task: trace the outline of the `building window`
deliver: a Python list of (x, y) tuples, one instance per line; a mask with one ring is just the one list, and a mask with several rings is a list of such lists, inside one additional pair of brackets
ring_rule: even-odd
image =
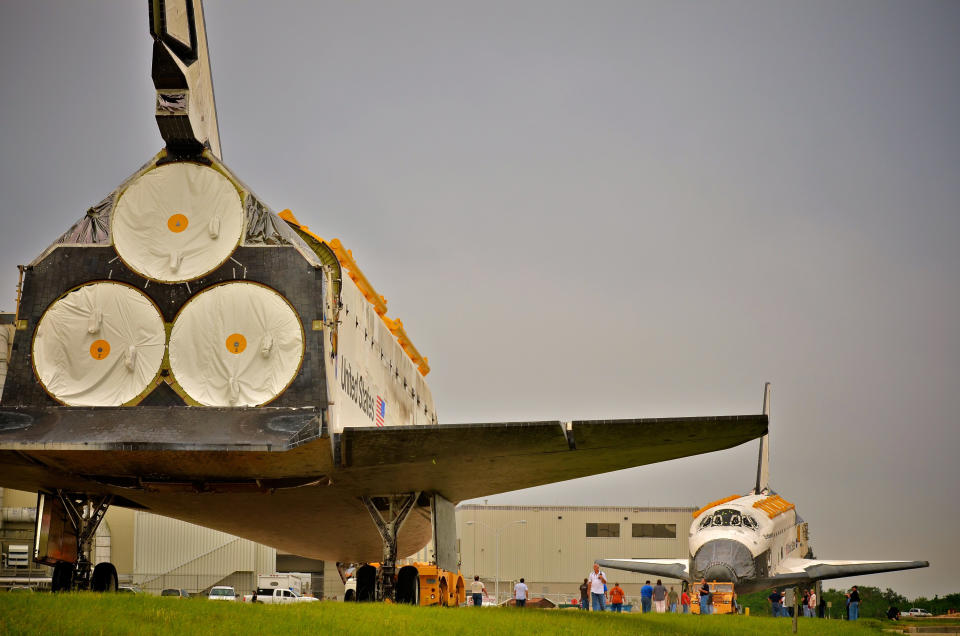
[(586, 523), (586, 537), (620, 537), (620, 523)]
[(676, 524), (662, 524), (634, 523), (632, 526), (632, 537), (637, 538), (676, 538)]

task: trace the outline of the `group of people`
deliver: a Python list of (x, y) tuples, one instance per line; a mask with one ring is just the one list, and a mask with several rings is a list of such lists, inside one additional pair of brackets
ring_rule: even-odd
[[(608, 596), (612, 612), (622, 612), (625, 598), (625, 591), (615, 582), (612, 588), (608, 589), (606, 575), (600, 569), (598, 565), (594, 563), (593, 570), (580, 586), (580, 596), (579, 607), (584, 610), (605, 611)], [(690, 613), (690, 598), (685, 589), (680, 595), (674, 587), (666, 588), (658, 578), (654, 587), (649, 580), (641, 589), (641, 607), (644, 614), (652, 611), (677, 613), (680, 607), (683, 613)], [(706, 593), (709, 599), (709, 587)]]
[[(608, 596), (612, 612), (622, 612), (626, 592), (616, 583), (608, 589), (606, 576), (595, 563), (593, 570), (580, 587), (580, 608), (584, 610), (605, 611)], [(641, 589), (641, 602), (642, 612), (677, 613), (679, 608), (685, 614), (690, 612), (690, 597), (685, 588), (679, 596), (674, 587), (666, 588), (658, 578), (654, 587), (648, 579)], [(793, 587), (782, 590), (773, 589), (768, 597), (773, 617), (791, 617), (795, 599)], [(804, 617), (817, 617), (818, 597), (814, 589), (805, 589), (803, 593), (800, 606)], [(859, 616), (860, 595), (855, 584), (846, 594), (846, 620), (857, 620)], [(702, 579), (698, 587), (700, 614), (712, 614), (711, 591), (706, 579)], [(514, 587), (514, 599), (517, 607), (525, 607), (528, 596), (528, 588), (523, 577)], [(478, 575), (471, 584), (472, 603), (477, 607), (481, 606), (486, 590)]]
[[(793, 614), (794, 603), (795, 601), (793, 588), (788, 588), (781, 591), (773, 589), (767, 600), (771, 603), (771, 612), (773, 617), (791, 617)], [(804, 589), (800, 604), (800, 610), (804, 617), (816, 617), (818, 598), (814, 589)]]
[(610, 598), (611, 610), (615, 612), (622, 612), (625, 595), (624, 590), (616, 582), (613, 588), (608, 590), (605, 573), (600, 570), (598, 564), (593, 564), (593, 570), (580, 586), (580, 609), (585, 610), (604, 611), (608, 593)]
[(600, 570), (598, 565), (594, 564), (592, 571), (579, 587), (580, 596), (579, 607), (584, 610), (605, 611), (608, 596), (612, 612), (622, 612), (625, 598), (625, 592), (616, 581), (612, 588), (608, 588), (606, 574)]
[[(471, 594), (474, 607), (481, 607), (483, 603), (483, 598), (487, 593), (485, 586), (480, 579), (479, 575), (475, 575), (471, 587)], [(525, 582), (525, 578), (520, 578), (518, 583), (514, 587), (514, 599), (516, 606), (521, 608), (526, 606), (529, 589)]]
[[(771, 607), (771, 614), (775, 617), (792, 617), (795, 600), (793, 588), (787, 588), (781, 591), (773, 589), (768, 597)], [(799, 602), (802, 616), (811, 618), (818, 617), (818, 596), (814, 589), (805, 589)], [(857, 620), (859, 616), (860, 595), (855, 584), (846, 594), (846, 606), (845, 611), (847, 620)]]
[(668, 611), (668, 606), (671, 613), (677, 613), (678, 602), (684, 607), (684, 613), (688, 613), (689, 609), (689, 597), (684, 590), (683, 595), (679, 597), (674, 587), (667, 588), (663, 586), (662, 581), (658, 579), (653, 587), (648, 579), (641, 589), (641, 607), (643, 613), (648, 613), (652, 611), (659, 613), (664, 613)]

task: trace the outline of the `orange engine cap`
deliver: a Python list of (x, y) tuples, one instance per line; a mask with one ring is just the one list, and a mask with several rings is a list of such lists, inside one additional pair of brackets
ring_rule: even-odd
[(172, 232), (179, 233), (187, 229), (189, 222), (188, 218), (182, 214), (178, 213), (170, 216), (167, 222), (168, 229)]
[(89, 350), (91, 357), (97, 360), (102, 360), (108, 357), (110, 350), (110, 345), (106, 340), (98, 339), (91, 344)]
[(246, 339), (242, 334), (234, 333), (227, 337), (225, 344), (228, 351), (235, 354), (240, 354), (245, 350), (247, 343)]

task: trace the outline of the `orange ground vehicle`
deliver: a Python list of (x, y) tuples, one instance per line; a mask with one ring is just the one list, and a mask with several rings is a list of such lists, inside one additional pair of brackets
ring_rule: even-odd
[[(397, 603), (411, 604), (425, 606), (435, 605), (456, 607), (466, 602), (465, 582), (461, 573), (443, 570), (431, 563), (416, 562), (416, 563), (398, 566), (395, 585), (395, 597)], [(373, 601), (377, 570), (380, 564), (372, 563), (360, 567), (354, 574), (356, 585), (354, 594), (345, 596), (345, 600)]]
[[(730, 614), (735, 613), (733, 604), (734, 590), (733, 582), (715, 582), (707, 582), (711, 592), (712, 614)], [(687, 593), (691, 596), (691, 613), (700, 614), (699, 597), (699, 590), (700, 584), (694, 584)]]

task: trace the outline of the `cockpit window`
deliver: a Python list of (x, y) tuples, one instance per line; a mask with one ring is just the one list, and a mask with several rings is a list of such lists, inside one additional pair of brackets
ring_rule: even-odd
[(743, 514), (739, 511), (731, 509), (721, 509), (715, 511), (710, 515), (704, 518), (699, 525), (699, 529), (711, 527), (740, 527), (752, 529), (758, 529), (758, 522), (750, 515)]

